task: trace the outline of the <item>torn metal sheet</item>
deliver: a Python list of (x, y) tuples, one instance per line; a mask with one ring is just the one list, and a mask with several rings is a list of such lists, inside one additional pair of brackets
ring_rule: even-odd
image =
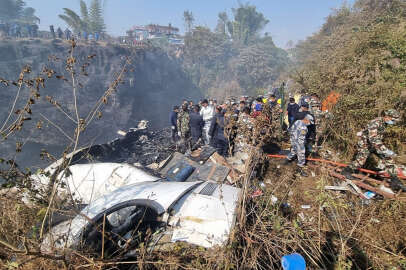
[(98, 163), (94, 164), (82, 164), (69, 167), (69, 176), (62, 177), (63, 173), (60, 174), (62, 181), (68, 185), (69, 190), (73, 196), (79, 200), (84, 204), (88, 204), (93, 201), (123, 186), (144, 182), (154, 182), (159, 180), (160, 178), (151, 175), (140, 169), (129, 164), (105, 163)]
[(193, 161), (183, 155), (183, 154), (176, 152), (172, 154), (172, 155), (168, 160), (163, 166), (160, 172), (163, 175), (167, 175), (169, 171), (177, 165), (180, 165), (185, 164), (190, 165), (195, 168), (196, 168), (200, 165), (198, 163)]
[(206, 182), (200, 186), (184, 199), (179, 201), (174, 207), (174, 215), (169, 223), (175, 226), (172, 237), (172, 242), (182, 241), (194, 244), (208, 248), (224, 245), (227, 241), (236, 219), (236, 212), (238, 199), (240, 195), (240, 190), (231, 186), (218, 184), (213, 182)]
[(210, 162), (206, 162), (205, 164), (201, 165), (197, 168), (196, 169), (190, 177), (188, 181), (194, 181), (198, 180), (209, 181), (213, 181), (221, 183), (223, 183), (230, 172), (230, 169), (224, 166)]
[[(80, 164), (71, 166), (59, 174), (57, 180), (64, 185), (59, 185), (59, 190), (58, 194), (64, 194), (83, 204), (88, 204), (104, 195), (105, 195), (123, 186), (143, 182), (150, 182), (159, 181), (159, 177), (153, 176), (138, 168), (129, 164), (109, 163), (96, 163), (92, 164)], [(39, 189), (47, 189), (49, 182), (49, 177), (41, 174), (32, 175), (34, 182)]]
[(182, 168), (189, 165), (195, 168), (194, 172), (192, 174), (186, 181), (208, 181), (210, 180), (218, 182), (224, 182), (227, 176), (230, 172), (230, 169), (224, 166), (208, 161), (202, 165), (198, 163), (191, 160), (182, 154), (180, 153), (174, 153), (168, 162), (163, 167), (160, 172), (163, 176), (167, 176), (173, 168)]

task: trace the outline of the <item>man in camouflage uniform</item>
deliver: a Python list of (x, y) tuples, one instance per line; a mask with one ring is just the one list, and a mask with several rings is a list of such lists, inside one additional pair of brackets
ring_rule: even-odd
[(308, 114), (301, 120), (297, 120), (292, 126), (290, 130), (290, 136), (291, 148), (290, 152), (287, 157), (286, 164), (290, 163), (296, 156), (298, 160), (298, 166), (300, 169), (300, 174), (305, 177), (308, 177), (307, 173), (302, 169), (305, 165), (306, 161), (306, 141), (308, 130), (308, 126), (314, 124), (314, 119), (312, 115)]
[(177, 128), (179, 137), (181, 138), (183, 142), (185, 142), (189, 139), (190, 135), (190, 118), (188, 110), (188, 104), (183, 104), (182, 107), (181, 111), (178, 113), (177, 124)]
[(402, 186), (397, 176), (397, 167), (393, 159), (396, 155), (393, 151), (387, 148), (383, 143), (383, 137), (386, 126), (395, 124), (400, 121), (400, 113), (393, 109), (385, 111), (384, 117), (379, 117), (370, 121), (365, 129), (357, 133), (358, 139), (356, 156), (349, 167), (345, 168), (342, 172), (343, 175), (350, 179), (354, 179), (351, 174), (356, 172), (358, 168), (361, 168), (365, 163), (368, 157), (372, 153), (376, 153), (380, 159), (377, 166), (380, 171), (388, 173), (391, 177), (391, 187), (396, 190), (399, 190)]
[(310, 98), (309, 103), (309, 112), (314, 116), (315, 122), (315, 133), (316, 131), (314, 143), (312, 148), (317, 150), (319, 141), (323, 130), (321, 126), (322, 120), (322, 118), (326, 116), (326, 112), (321, 111), (321, 105), (320, 100), (317, 94), (313, 93)]
[(252, 136), (253, 126), (253, 121), (249, 113), (249, 109), (250, 108), (246, 107), (240, 112), (236, 125), (237, 125), (237, 132), (235, 142), (236, 140), (236, 146), (234, 150), (237, 152), (240, 151), (246, 151), (248, 147), (252, 144)]
[(270, 107), (271, 121), (271, 123), (272, 137), (277, 138), (281, 138), (282, 136), (282, 130), (281, 123), (280, 121), (282, 112), (283, 112), (281, 107), (278, 103), (276, 99), (276, 96), (272, 94), (273, 95), (270, 95), (268, 103)]

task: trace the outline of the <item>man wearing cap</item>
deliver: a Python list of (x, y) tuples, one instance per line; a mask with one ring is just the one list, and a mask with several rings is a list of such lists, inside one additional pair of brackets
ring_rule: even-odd
[(290, 130), (290, 136), (291, 148), (290, 152), (287, 157), (286, 164), (290, 163), (296, 156), (298, 160), (297, 164), (300, 169), (300, 174), (305, 177), (308, 177), (307, 173), (302, 169), (305, 165), (306, 161), (306, 139), (309, 131), (308, 127), (314, 123), (314, 119), (312, 115), (308, 114), (304, 116), (304, 118), (295, 122), (292, 126)]
[(298, 113), (300, 108), (293, 97), (292, 96), (289, 100), (289, 103), (287, 107), (287, 111), (286, 113), (288, 116), (289, 128), (291, 127), (293, 123), (295, 118), (295, 113), (296, 115), (297, 111)]
[[(312, 152), (312, 147), (314, 143), (316, 135), (316, 126), (313, 120), (313, 123), (307, 127), (308, 131), (306, 139), (306, 149), (308, 155)], [(302, 103), (302, 104), (299, 111), (294, 114), (294, 123), (298, 120), (304, 119), (307, 115), (311, 115), (314, 121), (314, 117), (310, 112), (308, 103)]]
[(307, 114), (310, 114), (309, 108), (309, 104), (307, 103), (302, 103), (300, 106), (298, 111), (297, 111), (293, 114), (294, 118), (293, 123), (297, 120), (303, 119)]
[(380, 171), (388, 173), (391, 177), (391, 187), (396, 190), (399, 190), (402, 186), (400, 181), (397, 176), (397, 169), (393, 158), (397, 156), (394, 152), (386, 147), (383, 142), (383, 137), (385, 129), (388, 125), (392, 125), (397, 124), (400, 120), (400, 113), (392, 108), (384, 112), (384, 116), (376, 118), (370, 121), (365, 129), (357, 133), (358, 139), (356, 156), (352, 163), (342, 171), (342, 175), (343, 175), (350, 179), (354, 179), (351, 174), (356, 172), (358, 168), (361, 168), (365, 163), (368, 157), (372, 153), (376, 153), (380, 159), (377, 166)]

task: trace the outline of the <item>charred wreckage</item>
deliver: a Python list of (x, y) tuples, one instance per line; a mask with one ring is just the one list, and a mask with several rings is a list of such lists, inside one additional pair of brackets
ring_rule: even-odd
[[(180, 241), (206, 248), (226, 245), (235, 224), (238, 207), (241, 199), (241, 189), (232, 185), (235, 173), (214, 150), (211, 146), (204, 146), (199, 151), (183, 154), (176, 152), (176, 147), (170, 141), (169, 131), (153, 132), (149, 131), (144, 121), (138, 127), (126, 133), (120, 132), (123, 137), (101, 145), (95, 145), (75, 152), (68, 155), (72, 160), (71, 165), (57, 173), (58, 190), (57, 194), (77, 210), (56, 212), (47, 221), (41, 249), (45, 253), (54, 254), (66, 249), (79, 250), (112, 256), (120, 255), (123, 259), (136, 256), (136, 250), (140, 243), (144, 243), (148, 250), (167, 250), (176, 242)], [(63, 162), (59, 160), (48, 167), (40, 174), (32, 175), (34, 182), (39, 190), (44, 189), (49, 185), (50, 177)]]

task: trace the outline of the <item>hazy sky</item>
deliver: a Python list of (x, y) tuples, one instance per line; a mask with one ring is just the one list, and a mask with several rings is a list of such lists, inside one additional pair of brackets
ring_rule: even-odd
[[(105, 14), (108, 33), (116, 36), (125, 34), (125, 31), (134, 25), (142, 25), (152, 23), (166, 25), (169, 23), (180, 28), (183, 32), (184, 24), (182, 19), (183, 11), (188, 10), (192, 11), (196, 20), (195, 24), (208, 26), (213, 29), (217, 23), (217, 16), (219, 12), (226, 11), (231, 18), (231, 7), (238, 7), (238, 2), (244, 3), (247, 1), (228, 0), (109, 0), (105, 0)], [(333, 9), (342, 6), (343, 0), (250, 0), (249, 3), (257, 6), (257, 10), (263, 13), (270, 21), (264, 32), (269, 32), (278, 46), (284, 47), (289, 40), (297, 41), (305, 38), (318, 30)], [(48, 29), (49, 25), (53, 24), (56, 29), (59, 25), (64, 28), (67, 26), (57, 16), (63, 12), (62, 8), (67, 7), (79, 12), (79, 0), (25, 0), (28, 5), (33, 7), (37, 10), (37, 14), (41, 19), (40, 29)], [(353, 2), (353, 0), (345, 2)]]

